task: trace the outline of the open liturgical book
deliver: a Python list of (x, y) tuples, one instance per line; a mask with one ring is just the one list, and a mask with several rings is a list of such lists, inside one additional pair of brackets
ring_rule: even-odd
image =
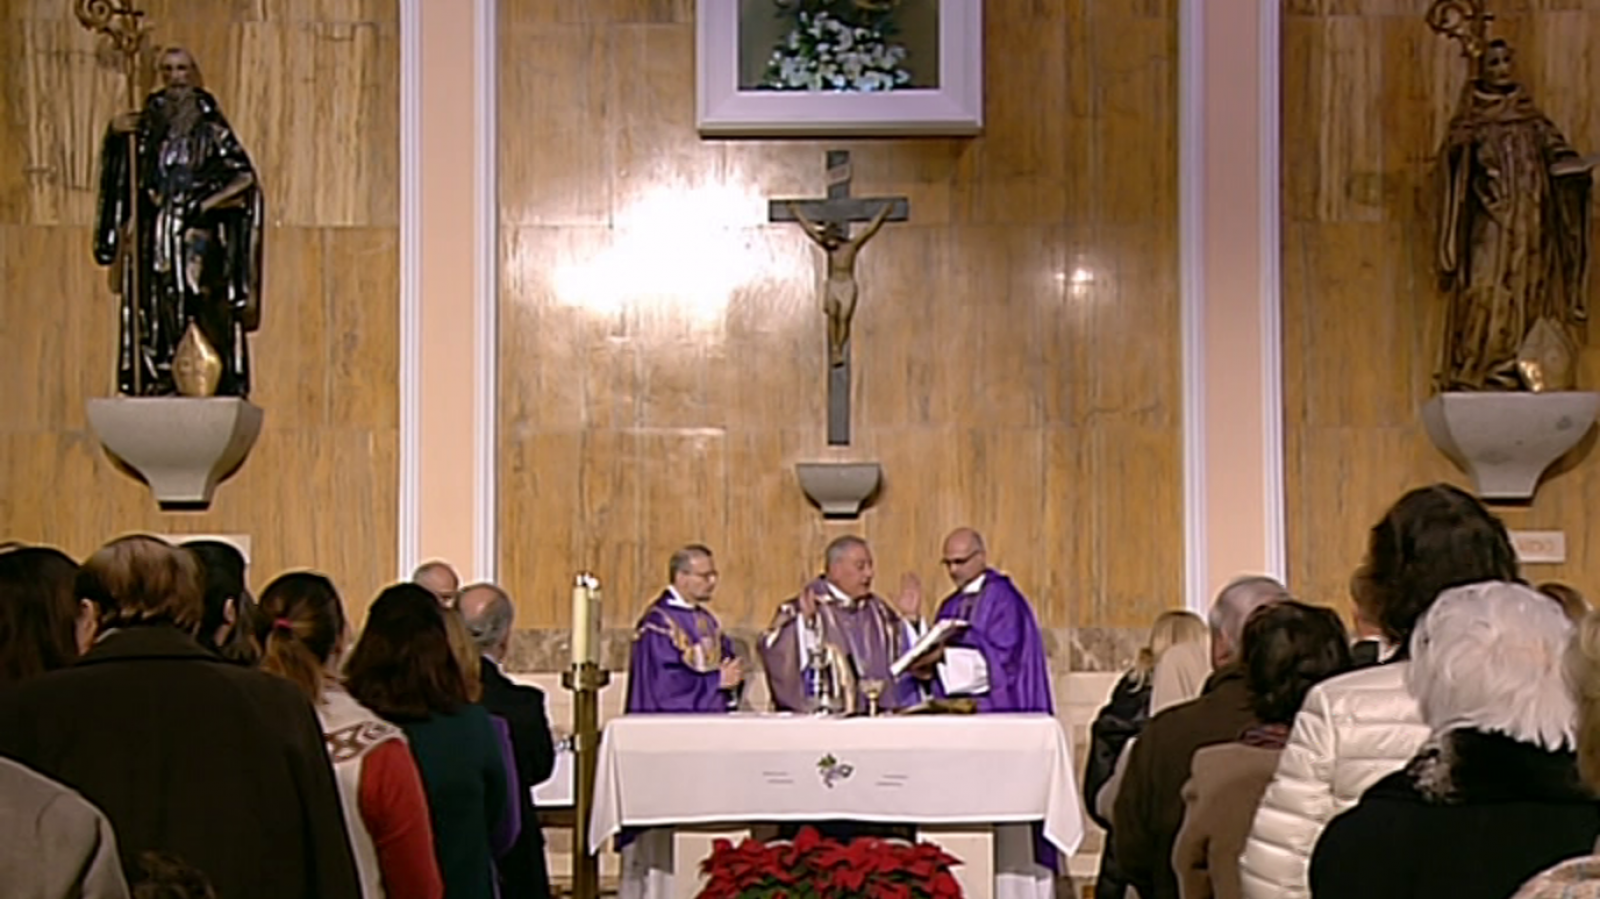
[(968, 622), (957, 619), (939, 619), (921, 636), (914, 645), (892, 663), (890, 673), (892, 677), (897, 678), (936, 651), (943, 648), (968, 627)]

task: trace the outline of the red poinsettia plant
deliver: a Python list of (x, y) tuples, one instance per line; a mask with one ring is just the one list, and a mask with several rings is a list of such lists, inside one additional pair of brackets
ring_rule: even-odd
[(858, 837), (845, 844), (823, 837), (807, 826), (792, 841), (762, 842), (748, 838), (736, 845), (727, 840), (715, 840), (712, 853), (700, 866), (707, 881), (696, 899), (961, 899), (962, 892), (950, 869), (961, 862), (931, 843), (912, 844), (869, 837)]

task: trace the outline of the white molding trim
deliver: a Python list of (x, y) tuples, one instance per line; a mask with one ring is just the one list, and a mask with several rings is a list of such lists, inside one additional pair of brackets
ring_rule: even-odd
[(474, 0), (474, 94), (475, 98), (474, 173), (475, 262), (474, 267), (474, 355), (473, 496), (475, 580), (496, 580), (498, 556), (497, 510), (498, 310), (498, 262), (499, 257), (497, 127), (498, 0)]
[(1184, 2), (1179, 4), (1179, 244), (1182, 374), (1184, 589), (1185, 607), (1204, 615), (1209, 605), (1209, 584), (1207, 530), (1205, 388), (1205, 315), (1203, 206), (1205, 151), (1204, 114), (1204, 3)]
[(1268, 574), (1287, 582), (1284, 418), (1282, 349), (1281, 218), (1281, 0), (1260, 0), (1258, 128), (1259, 132), (1260, 276), (1262, 419), (1263, 453), (1264, 557)]
[(418, 562), (420, 543), (420, 483), (421, 245), (421, 103), (422, 83), (421, 60), (421, 21), (423, 0), (400, 0), (400, 181), (399, 376), (398, 517), (397, 577), (407, 579)]

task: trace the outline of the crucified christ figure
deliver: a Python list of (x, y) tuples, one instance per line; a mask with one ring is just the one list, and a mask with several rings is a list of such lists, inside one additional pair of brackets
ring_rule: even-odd
[(845, 345), (849, 338), (850, 325), (857, 303), (858, 288), (854, 270), (857, 257), (862, 246), (875, 235), (890, 215), (894, 204), (886, 202), (861, 233), (853, 237), (848, 237), (847, 226), (834, 222), (819, 224), (809, 219), (796, 202), (787, 205), (807, 235), (825, 251), (828, 260), (826, 281), (823, 296), (823, 309), (829, 321), (830, 366), (844, 365)]

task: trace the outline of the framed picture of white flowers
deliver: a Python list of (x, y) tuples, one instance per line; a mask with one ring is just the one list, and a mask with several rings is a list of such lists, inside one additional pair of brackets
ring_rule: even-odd
[(973, 135), (983, 127), (982, 0), (697, 0), (697, 119), (701, 135), (734, 137), (936, 135)]

